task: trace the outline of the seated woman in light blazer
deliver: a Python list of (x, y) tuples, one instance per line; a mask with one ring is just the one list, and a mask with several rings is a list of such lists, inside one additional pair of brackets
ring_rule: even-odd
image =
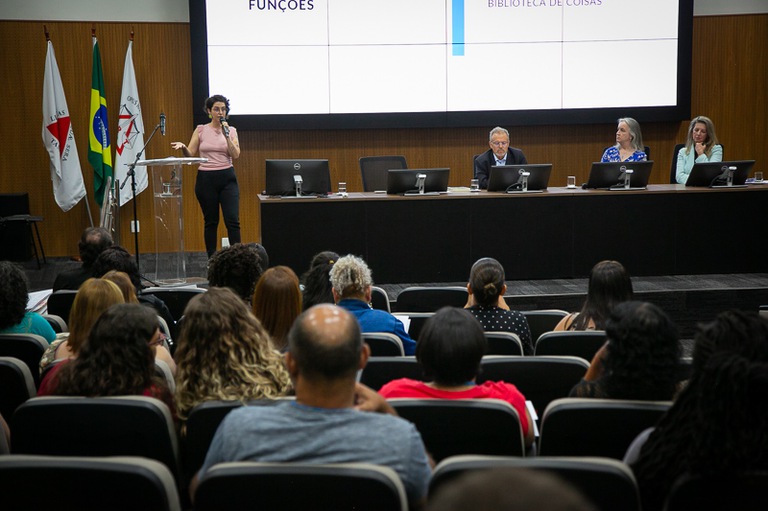
[(686, 145), (678, 152), (676, 168), (676, 181), (680, 184), (686, 184), (694, 163), (713, 162), (718, 162), (722, 161), (722, 147), (719, 143), (715, 133), (715, 129), (712, 120), (704, 116), (699, 116), (692, 119), (688, 131)]

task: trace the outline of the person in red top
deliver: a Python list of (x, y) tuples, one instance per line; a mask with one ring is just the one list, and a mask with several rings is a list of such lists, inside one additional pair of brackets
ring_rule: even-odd
[(415, 356), (428, 381), (424, 382), (405, 378), (392, 381), (383, 386), (379, 392), (385, 398), (483, 399), (491, 398), (505, 401), (511, 404), (519, 415), (526, 445), (531, 446), (534, 436), (532, 420), (527, 410), (524, 396), (514, 385), (500, 381), (487, 381), (481, 384), (476, 383), (482, 358), (488, 349), (482, 326), (470, 313), (463, 309), (452, 307), (444, 307), (425, 323), (416, 346)]

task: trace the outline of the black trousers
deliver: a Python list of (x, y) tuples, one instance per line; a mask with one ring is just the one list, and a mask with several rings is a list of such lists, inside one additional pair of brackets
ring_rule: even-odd
[(198, 170), (195, 187), (195, 193), (201, 208), (204, 219), (204, 240), (209, 258), (217, 250), (217, 233), (219, 221), (219, 208), (221, 207), (225, 225), (227, 229), (230, 244), (241, 243), (239, 215), (239, 188), (234, 168), (230, 167), (229, 169), (214, 171), (202, 171)]

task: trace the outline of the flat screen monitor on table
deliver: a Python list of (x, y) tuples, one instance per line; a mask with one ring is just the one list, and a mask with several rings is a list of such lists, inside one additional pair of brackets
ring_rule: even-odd
[[(592, 163), (588, 180), (582, 187), (588, 189), (631, 190), (644, 189), (647, 187), (653, 164), (653, 160), (648, 161), (600, 162)], [(630, 179), (630, 188), (625, 187), (626, 170), (631, 170)]]
[(727, 161), (715, 162), (695, 163), (686, 182), (686, 186), (693, 186), (712, 187), (716, 188), (729, 186), (727, 182), (728, 171), (733, 172), (732, 183), (730, 186), (744, 186), (749, 173), (754, 165), (755, 160), (741, 160), (739, 161)]
[(325, 196), (331, 191), (328, 159), (266, 159), (266, 182), (265, 195), (274, 196), (297, 197), (297, 181), (300, 181), (300, 196), (307, 197)]
[(522, 184), (523, 172), (528, 172), (527, 183), (527, 192), (541, 192), (547, 189), (552, 168), (552, 164), (523, 164), (519, 165), (499, 165), (491, 167), (488, 185), (488, 192), (524, 193)]
[(392, 169), (388, 170), (387, 181), (387, 194), (400, 195), (435, 195), (447, 191), (450, 169), (448, 168), (427, 168), (423, 169)]

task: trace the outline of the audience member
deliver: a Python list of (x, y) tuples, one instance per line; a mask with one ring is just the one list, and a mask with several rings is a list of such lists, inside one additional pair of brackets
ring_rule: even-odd
[(474, 317), (466, 310), (452, 307), (444, 307), (426, 321), (416, 346), (416, 358), (429, 382), (426, 383), (405, 378), (392, 381), (383, 386), (379, 392), (384, 398), (429, 398), (452, 399), (490, 398), (503, 400), (511, 404), (518, 413), (526, 445), (531, 445), (534, 439), (533, 423), (526, 407), (525, 398), (514, 385), (500, 381), (487, 381), (479, 385), (476, 382), (482, 359), (487, 350), (487, 343), (482, 327)]
[(469, 311), (480, 323), (485, 331), (504, 331), (517, 334), (522, 344), (525, 355), (533, 355), (534, 348), (530, 330), (527, 320), (523, 314), (518, 311), (510, 310), (504, 299), (507, 288), (505, 282), (505, 275), (503, 267), (497, 260), (490, 258), (482, 258), (475, 262), (471, 269), (467, 290), (469, 294), (468, 302), (466, 307)]
[(606, 333), (608, 340), (595, 355), (584, 377), (570, 392), (570, 397), (643, 400), (672, 400), (677, 390), (680, 351), (677, 328), (668, 315), (657, 306), (647, 302), (630, 301), (618, 304), (611, 312), (606, 325)]
[(684, 475), (730, 476), (745, 471), (763, 471), (768, 470), (768, 370), (768, 321), (755, 312), (727, 311), (718, 315), (714, 321), (700, 326), (695, 336), (691, 377), (669, 410), (662, 418), (641, 449), (639, 458), (631, 465), (639, 486), (643, 511), (662, 510), (664, 500), (677, 479)]
[(474, 158), (474, 176), (479, 182), (479, 187), (483, 189), (487, 189), (491, 166), (505, 165), (528, 164), (527, 160), (522, 150), (510, 146), (510, 138), (508, 130), (501, 127), (494, 127), (489, 134), (489, 145), (490, 149)]
[(207, 279), (210, 287), (228, 287), (232, 289), (240, 296), (242, 300), (249, 304), (253, 295), (256, 284), (263, 272), (263, 268), (259, 254), (256, 248), (248, 244), (236, 243), (215, 252), (209, 259)]
[(101, 277), (102, 279), (110, 281), (117, 285), (123, 295), (124, 301), (126, 303), (139, 303), (135, 288), (128, 274), (124, 272), (115, 270), (110, 270)]
[(153, 350), (160, 342), (160, 332), (157, 325), (157, 315), (151, 310), (141, 305), (124, 303), (112, 306), (97, 319), (90, 332), (87, 340), (79, 349), (77, 358), (55, 365), (41, 384), (37, 395), (61, 395), (90, 397), (107, 396), (140, 395), (155, 397), (166, 403), (175, 415), (173, 398), (164, 381), (156, 376)]
[(635, 119), (628, 117), (618, 119), (618, 125), (616, 133), (616, 144), (606, 149), (601, 158), (601, 162), (640, 161), (644, 161), (648, 158), (645, 152), (639, 123)]
[(317, 254), (313, 257), (309, 268), (301, 277), (300, 281), (302, 285), (303, 303), (303, 310), (307, 310), (311, 307), (320, 303), (335, 303), (330, 282), (330, 272), (335, 262), (339, 260), (340, 255), (335, 252), (329, 251), (324, 251)]
[(264, 246), (259, 243), (252, 242), (247, 244), (248, 246), (253, 248), (257, 252), (260, 261), (259, 264), (262, 273), (269, 268), (269, 259), (268, 254)]
[(476, 470), (472, 470), (460, 475), (449, 484), (442, 486), (430, 497), (425, 511), (597, 511), (597, 507), (586, 498), (580, 490), (553, 473), (531, 469), (510, 467)]
[(383, 332), (392, 333), (398, 336), (402, 342), (405, 355), (413, 355), (415, 350), (415, 343), (405, 330), (402, 322), (386, 311), (374, 309), (370, 306), (373, 281), (370, 270), (367, 265), (361, 258), (351, 255), (346, 255), (338, 260), (333, 266), (330, 272), (332, 291), (336, 304), (352, 313), (358, 319), (362, 332)]
[(0, 334), (29, 333), (42, 336), (50, 345), (55, 339), (56, 333), (46, 319), (36, 312), (26, 310), (28, 302), (28, 286), (26, 276), (19, 266), (9, 261), (0, 261)]
[(591, 270), (589, 277), (587, 296), (580, 312), (567, 315), (555, 326), (554, 331), (575, 330), (604, 330), (606, 321), (611, 310), (619, 303), (633, 299), (633, 289), (630, 275), (622, 264), (616, 261), (606, 260), (597, 263)]
[(290, 387), (290, 379), (281, 355), (273, 349), (269, 336), (258, 320), (250, 313), (246, 304), (231, 289), (215, 287), (191, 299), (186, 308), (178, 347), (175, 356), (178, 366), (176, 381), (176, 401), (180, 418), (185, 420), (193, 407), (207, 400), (238, 400), (245, 402), (252, 399), (275, 398), (286, 394)]
[(685, 184), (695, 163), (716, 162), (722, 161), (723, 157), (723, 152), (716, 135), (714, 125), (710, 118), (703, 116), (698, 116), (691, 121), (689, 127), (685, 147), (678, 152), (676, 164), (676, 172), (675, 177), (677, 182), (681, 184)]
[(60, 289), (77, 290), (84, 281), (93, 276), (92, 273), (92, 266), (100, 253), (114, 243), (108, 230), (102, 227), (88, 227), (83, 232), (80, 240), (78, 244), (78, 248), (81, 261), (81, 265), (75, 269), (63, 271), (57, 275), (53, 284), (53, 292)]
[(123, 294), (116, 284), (107, 280), (90, 278), (81, 285), (74, 298), (68, 319), (68, 332), (57, 335), (57, 339), (52, 343), (44, 354), (40, 362), (40, 371), (44, 371), (54, 361), (76, 357), (87, 338), (94, 324), (101, 314), (113, 305), (125, 302)]
[(253, 297), (252, 304), (253, 313), (260, 321), (271, 337), (275, 348), (282, 352), (286, 350), (288, 342), (288, 333), (294, 321), (302, 311), (302, 297), (298, 277), (288, 266), (276, 266), (265, 271), (257, 283)]
[(409, 500), (415, 503), (425, 499), (431, 471), (430, 464), (419, 433), (411, 423), (393, 416), (395, 412), (379, 394), (356, 382), (356, 373), (366, 365), (370, 350), (362, 341), (359, 324), (350, 313), (335, 305), (321, 304), (306, 311), (297, 319), (289, 335), (290, 350), (286, 353), (286, 363), (295, 389), (296, 399), (267, 407), (241, 407), (229, 413), (216, 432), (204, 463), (191, 485), (192, 496), (198, 481), (216, 463), (235, 461), (334, 463), (366, 462), (387, 466), (395, 470), (402, 480)]

